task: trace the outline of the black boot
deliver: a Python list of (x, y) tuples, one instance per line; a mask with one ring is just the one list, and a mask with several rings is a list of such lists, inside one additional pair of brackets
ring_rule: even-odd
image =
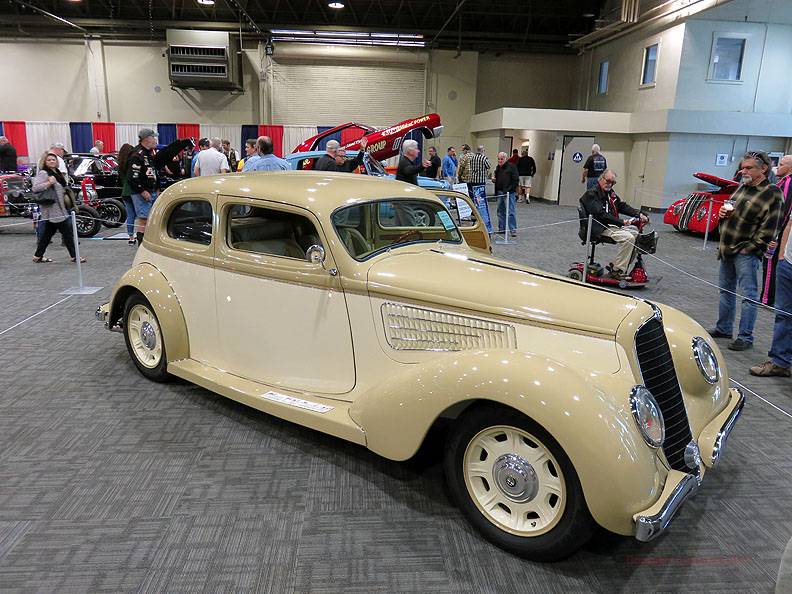
[(136, 235), (138, 246), (142, 245), (144, 234), (144, 232), (137, 232)]

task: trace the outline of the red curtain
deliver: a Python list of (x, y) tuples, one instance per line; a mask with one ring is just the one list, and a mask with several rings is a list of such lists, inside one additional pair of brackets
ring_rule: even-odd
[(272, 139), (273, 145), (273, 151), (276, 156), (283, 157), (283, 131), (284, 129), (282, 125), (259, 125), (258, 130), (259, 136), (268, 136)]
[(356, 127), (350, 127), (342, 130), (341, 133), (341, 142), (340, 140), (342, 146), (360, 139), (366, 133), (363, 129)]
[(178, 139), (194, 138), (197, 146), (197, 143), (200, 138), (200, 125), (198, 124), (176, 123), (177, 135)]
[(93, 138), (94, 142), (100, 139), (104, 144), (104, 152), (113, 152), (116, 150), (115, 131), (115, 124), (111, 122), (93, 122), (92, 125)]
[[(24, 121), (3, 121), (3, 133), (8, 139), (11, 145), (15, 147), (18, 157), (24, 156), (28, 156), (27, 138), (26, 131), (26, 126)], [(37, 160), (39, 155), (31, 156), (32, 157)]]

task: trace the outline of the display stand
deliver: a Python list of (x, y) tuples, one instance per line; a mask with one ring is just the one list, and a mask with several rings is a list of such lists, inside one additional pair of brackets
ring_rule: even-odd
[(71, 211), (71, 217), (73, 238), (75, 249), (79, 286), (69, 288), (61, 292), (60, 294), (69, 295), (83, 295), (94, 294), (103, 288), (101, 287), (88, 287), (84, 286), (81, 261), (79, 238), (77, 232), (76, 219), (76, 215), (74, 211)]

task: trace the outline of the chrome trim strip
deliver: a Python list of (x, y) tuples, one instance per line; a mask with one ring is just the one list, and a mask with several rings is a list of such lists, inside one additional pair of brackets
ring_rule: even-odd
[(732, 411), (719, 432), (715, 440), (711, 456), (712, 468), (716, 467), (725, 447), (727, 440), (737, 421), (741, 415), (746, 401), (744, 394), (739, 388), (733, 388), (739, 393), (739, 401), (737, 405)]
[(662, 533), (669, 525), (683, 504), (696, 493), (699, 487), (699, 480), (693, 475), (687, 474), (676, 487), (657, 514), (650, 516), (639, 516), (636, 520), (635, 537), (638, 541), (645, 542), (651, 541)]

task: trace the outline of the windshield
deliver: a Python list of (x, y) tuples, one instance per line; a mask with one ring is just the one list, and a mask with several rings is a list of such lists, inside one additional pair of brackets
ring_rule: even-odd
[(339, 237), (352, 257), (360, 261), (386, 250), (403, 245), (421, 242), (437, 242), (462, 243), (461, 235), (447, 210), (440, 204), (426, 200), (414, 199), (395, 199), (362, 203), (342, 208), (335, 212), (332, 217), (333, 225)]

